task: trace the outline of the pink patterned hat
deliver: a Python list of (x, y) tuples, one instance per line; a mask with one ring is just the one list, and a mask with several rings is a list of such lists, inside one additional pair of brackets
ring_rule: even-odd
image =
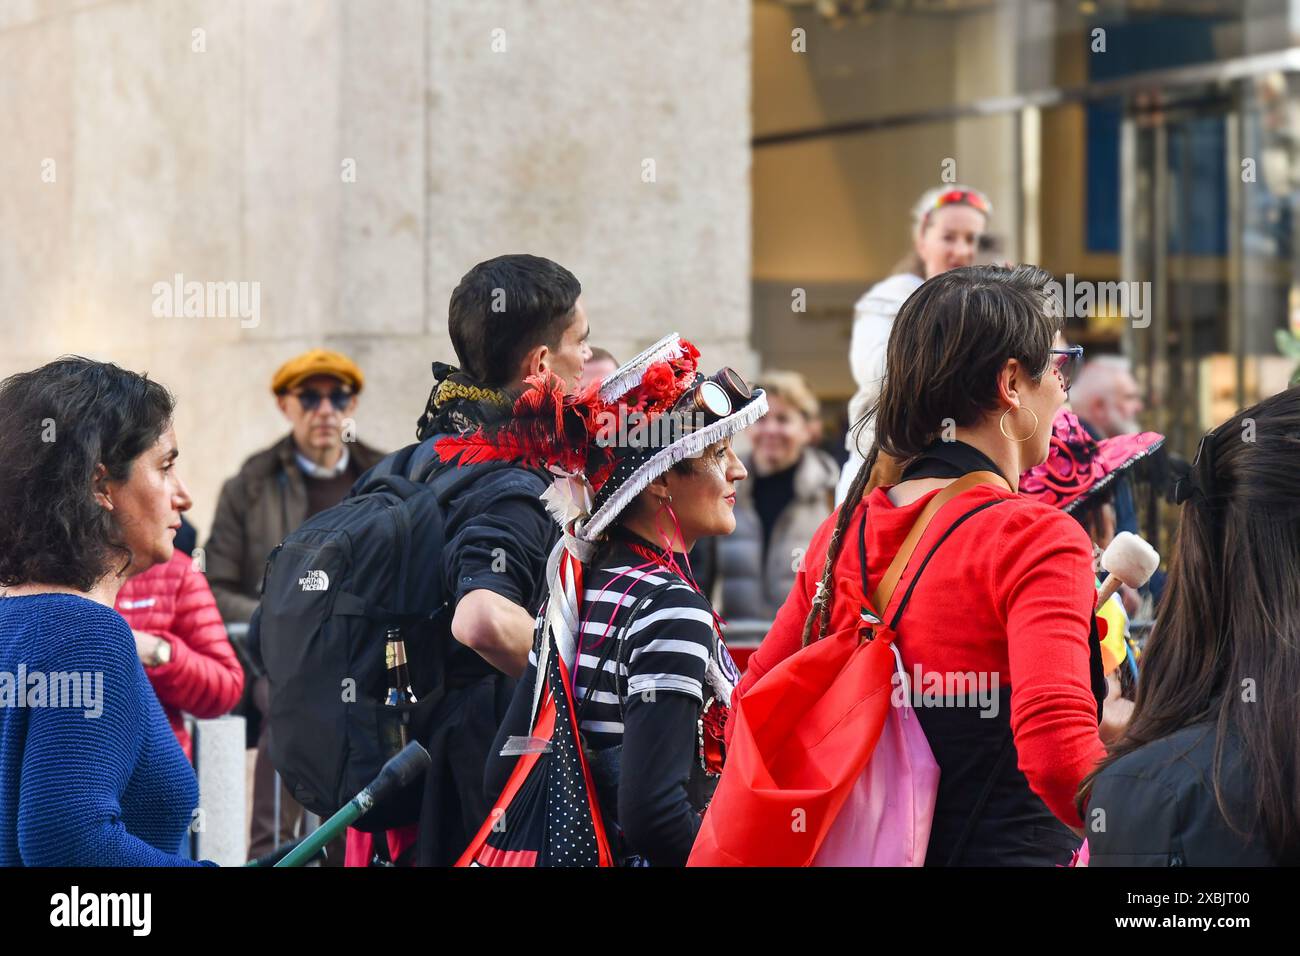
[(1082, 426), (1074, 414), (1063, 407), (1054, 420), (1049, 455), (1045, 462), (1026, 471), (1018, 482), (1020, 493), (1069, 512), (1108, 486), (1116, 476), (1162, 445), (1165, 436), (1152, 432), (1123, 435), (1096, 441)]

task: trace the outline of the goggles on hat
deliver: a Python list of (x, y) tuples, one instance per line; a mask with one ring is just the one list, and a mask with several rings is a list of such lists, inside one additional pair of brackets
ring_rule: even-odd
[(727, 367), (712, 375), (698, 381), (683, 394), (672, 410), (678, 414), (702, 414), (705, 418), (705, 424), (709, 424), (730, 414), (738, 406), (749, 400), (753, 394), (753, 390), (746, 380), (733, 369)]

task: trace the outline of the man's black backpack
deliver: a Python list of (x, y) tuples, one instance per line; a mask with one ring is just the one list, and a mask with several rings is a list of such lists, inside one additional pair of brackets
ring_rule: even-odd
[[(391, 454), (360, 478), (342, 502), (315, 515), (288, 536), (268, 557), (255, 627), (257, 646), (270, 681), (271, 759), (296, 801), (325, 818), (341, 808), (377, 775), (393, 752), (399, 726), (404, 725), (409, 739), (424, 740), (429, 718), (443, 694), (451, 625), (442, 579), (444, 508), (457, 493), (486, 472), (505, 466), (497, 462), (460, 468), (438, 464), (431, 439)], [(392, 627), (400, 627), (407, 654), (414, 705), (387, 706), (386, 636)], [(414, 823), (418, 819), (421, 787), (415, 784), (358, 820), (358, 828), (373, 831)]]

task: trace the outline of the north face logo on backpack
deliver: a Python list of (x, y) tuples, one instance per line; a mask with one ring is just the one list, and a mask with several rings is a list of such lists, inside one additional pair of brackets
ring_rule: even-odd
[(309, 570), (306, 575), (297, 581), (302, 591), (324, 591), (328, 589), (329, 583), (329, 578), (325, 571), (321, 570)]

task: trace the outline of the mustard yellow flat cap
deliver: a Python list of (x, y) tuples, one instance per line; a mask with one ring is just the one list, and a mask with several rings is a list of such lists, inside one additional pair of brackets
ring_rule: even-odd
[(341, 353), (324, 349), (312, 349), (285, 362), (274, 374), (271, 385), (274, 394), (282, 394), (292, 389), (305, 380), (318, 375), (328, 375), (352, 386), (354, 392), (359, 393), (364, 387), (364, 375), (358, 366), (349, 358)]

